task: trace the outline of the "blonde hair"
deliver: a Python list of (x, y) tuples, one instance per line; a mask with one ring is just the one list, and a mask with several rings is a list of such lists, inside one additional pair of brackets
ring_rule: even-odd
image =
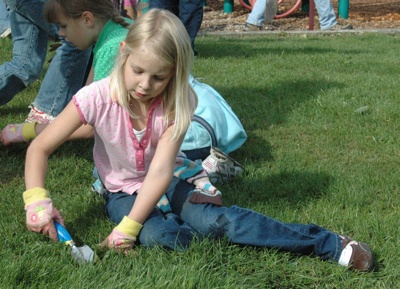
[(109, 0), (48, 0), (45, 5), (44, 12), (44, 17), (47, 22), (52, 23), (57, 23), (59, 19), (60, 15), (62, 15), (68, 18), (77, 19), (81, 17), (82, 13), (87, 11), (92, 13), (96, 17), (105, 20), (111, 20), (123, 26), (124, 27), (128, 27), (130, 24), (124, 20), (124, 18), (120, 16), (114, 6), (113, 1)]
[(118, 58), (111, 74), (110, 89), (112, 99), (128, 110), (132, 118), (138, 118), (129, 107), (134, 100), (130, 98), (125, 84), (124, 75), (124, 70), (127, 59), (131, 53), (135, 53), (135, 49), (145, 46), (155, 53), (159, 58), (163, 62), (173, 70), (173, 74), (166, 88), (162, 94), (163, 107), (165, 111), (165, 120), (167, 124), (174, 123), (174, 131), (171, 139), (175, 140), (185, 134), (190, 124), (192, 115), (197, 104), (197, 97), (189, 83), (189, 77), (194, 61), (194, 56), (189, 36), (185, 28), (179, 19), (173, 14), (167, 10), (151, 9), (149, 11), (137, 18), (133, 25), (130, 28), (125, 41), (125, 47)]

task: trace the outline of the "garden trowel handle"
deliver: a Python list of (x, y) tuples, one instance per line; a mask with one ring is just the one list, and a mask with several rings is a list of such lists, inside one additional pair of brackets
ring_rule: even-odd
[(54, 224), (57, 231), (58, 238), (60, 242), (65, 243), (68, 245), (71, 241), (72, 243), (72, 238), (67, 229), (59, 223), (55, 221), (54, 220)]

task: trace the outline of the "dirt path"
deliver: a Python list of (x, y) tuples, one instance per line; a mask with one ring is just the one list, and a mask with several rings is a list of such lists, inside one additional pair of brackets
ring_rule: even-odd
[[(343, 23), (349, 23), (353, 25), (355, 30), (356, 29), (400, 28), (400, 0), (350, 0), (349, 15), (348, 19), (338, 19)], [(245, 22), (250, 11), (242, 6), (238, 0), (234, 1), (234, 13), (223, 13), (223, 0), (207, 0), (207, 4), (204, 9), (204, 17), (200, 33), (205, 32), (215, 32), (219, 31), (234, 32), (238, 32), (242, 31)], [(279, 19), (275, 19), (273, 22), (275, 29), (279, 31), (302, 30), (308, 30), (309, 24), (309, 19), (308, 14), (299, 10), (285, 18)], [(315, 12), (314, 30), (319, 30), (318, 14)], [(337, 12), (338, 0), (331, 0), (336, 12)]]

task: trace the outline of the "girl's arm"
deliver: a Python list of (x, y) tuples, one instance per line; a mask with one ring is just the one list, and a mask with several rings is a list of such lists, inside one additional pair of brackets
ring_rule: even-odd
[(122, 219), (122, 220), (102, 244), (104, 246), (113, 247), (118, 250), (122, 250), (126, 251), (132, 248), (142, 227), (142, 225), (146, 220), (162, 196), (166, 191), (172, 179), (177, 155), (183, 141), (184, 135), (174, 142), (170, 140), (173, 130), (173, 125), (166, 130), (166, 131), (161, 137), (158, 143), (156, 151), (147, 174), (133, 206), (129, 214)]
[(171, 182), (173, 175), (176, 158), (184, 138), (184, 134), (177, 141), (171, 141), (170, 138), (172, 134), (174, 126), (172, 124), (160, 138), (154, 157), (150, 165), (149, 170), (141, 187), (133, 207), (128, 216), (131, 219), (141, 224), (143, 224), (162, 196), (166, 191)]
[(94, 82), (94, 70), (93, 66), (92, 66), (89, 72), (85, 85), (86, 86)]
[(36, 187), (45, 188), (45, 180), (47, 168), (48, 157), (62, 144), (71, 136), (73, 132), (79, 128), (82, 125), (82, 121), (72, 100), (57, 118), (41, 133), (33, 141), (28, 148), (26, 156), (25, 169), (25, 175), (26, 189), (28, 190)]

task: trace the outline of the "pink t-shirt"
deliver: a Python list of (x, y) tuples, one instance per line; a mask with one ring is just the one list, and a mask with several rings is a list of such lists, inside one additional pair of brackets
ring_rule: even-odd
[(82, 88), (73, 98), (74, 103), (77, 108), (83, 123), (92, 125), (94, 128), (94, 137), (95, 139), (93, 153), (94, 161), (100, 177), (107, 190), (114, 192), (122, 191), (129, 194), (132, 194), (139, 189), (147, 173), (155, 152), (159, 139), (168, 127), (163, 117), (163, 108), (161, 98), (157, 99), (153, 104), (150, 111), (146, 127), (146, 131), (140, 142), (138, 140), (133, 132), (129, 112), (111, 99), (109, 87), (110, 78), (108, 77)]

